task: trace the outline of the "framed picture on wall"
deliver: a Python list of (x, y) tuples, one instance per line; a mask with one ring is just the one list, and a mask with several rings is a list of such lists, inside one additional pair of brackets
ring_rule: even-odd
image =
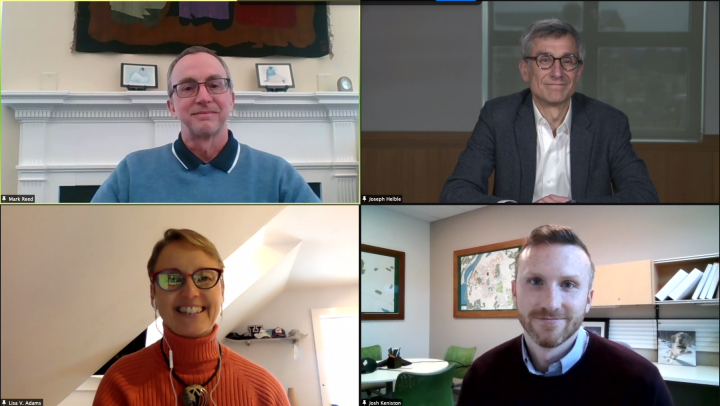
[(369, 245), (361, 244), (361, 320), (404, 320), (404, 285), (405, 253), (403, 252)]
[(512, 296), (512, 287), (511, 283), (515, 276), (516, 268), (516, 259), (526, 239), (524, 238), (484, 246), (454, 251), (453, 256), (453, 317), (458, 318), (489, 318), (494, 317), (517, 318), (517, 309)]
[(609, 338), (609, 318), (585, 318), (582, 324), (582, 327), (589, 332), (597, 334), (607, 339)]
[(157, 65), (146, 65), (125, 63), (121, 63), (121, 87), (125, 87), (129, 90), (137, 90), (154, 89), (158, 88), (158, 82)]

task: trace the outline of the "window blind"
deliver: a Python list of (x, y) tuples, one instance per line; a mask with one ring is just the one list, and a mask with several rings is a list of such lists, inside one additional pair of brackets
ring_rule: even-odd
[[(632, 348), (639, 349), (657, 349), (657, 337), (654, 319), (611, 319), (609, 326), (609, 339), (615, 341), (621, 341), (629, 344)], [(695, 331), (695, 335), (696, 347), (698, 352), (719, 352), (719, 328), (717, 319), (689, 319), (685, 320), (677, 319), (659, 319), (658, 330)]]

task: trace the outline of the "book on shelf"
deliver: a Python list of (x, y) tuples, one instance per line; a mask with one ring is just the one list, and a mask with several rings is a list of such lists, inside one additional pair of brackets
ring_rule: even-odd
[(688, 276), (683, 279), (682, 282), (675, 287), (668, 296), (674, 300), (681, 300), (689, 298), (691, 294), (695, 289), (701, 278), (703, 274), (699, 269), (695, 268), (691, 272)]
[(713, 267), (713, 264), (708, 264), (705, 271), (702, 276), (700, 281), (697, 286), (692, 296), (692, 300), (697, 300), (699, 297), (704, 287), (708, 277), (710, 274)]
[(685, 271), (680, 269), (663, 287), (655, 296), (657, 300), (662, 301), (666, 299), (669, 295), (689, 274)]
[[(713, 266), (712, 272), (708, 279), (707, 283), (708, 285), (708, 289), (704, 296), (700, 297), (703, 299), (711, 299), (718, 284), (719, 277), (718, 272), (719, 272), (718, 267), (718, 263), (714, 263)], [(705, 292), (705, 287), (702, 291)]]
[(713, 263), (712, 265), (711, 263), (711, 268), (708, 272), (708, 277), (706, 278), (705, 285), (704, 285), (700, 294), (698, 297), (699, 301), (705, 299), (705, 297), (709, 292), (711, 283), (713, 276), (717, 271), (718, 266), (717, 263)]

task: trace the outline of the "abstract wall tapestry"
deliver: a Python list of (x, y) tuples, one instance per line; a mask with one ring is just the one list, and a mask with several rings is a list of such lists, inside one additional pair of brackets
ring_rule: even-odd
[(73, 51), (89, 53), (112, 52), (130, 54), (178, 54), (189, 46), (202, 45), (215, 51), (221, 56), (249, 57), (288, 56), (311, 58), (332, 55), (330, 36), (328, 6), (326, 2), (264, 4), (260, 3), (220, 2), (76, 2), (76, 15)]

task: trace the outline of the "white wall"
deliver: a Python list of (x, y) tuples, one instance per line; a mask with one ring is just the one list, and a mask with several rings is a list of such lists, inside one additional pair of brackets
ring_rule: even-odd
[[(362, 91), (363, 131), (445, 131), (470, 132), (476, 124), (482, 104), (482, 6), (476, 5), (459, 6), (455, 5), (377, 6), (361, 6), (362, 29), (362, 73), (364, 81)], [(719, 134), (718, 104), (720, 97), (718, 81), (718, 25), (718, 1), (709, 1), (707, 9), (707, 37), (706, 41), (704, 134)]]
[(402, 356), (409, 358), (427, 357), (429, 349), (430, 307), (428, 300), (430, 292), (430, 257), (429, 253), (430, 235), (430, 224), (425, 222), (375, 206), (361, 206), (361, 243), (399, 251), (405, 252), (405, 320), (377, 321), (361, 321), (361, 348), (378, 344), (384, 349), (391, 347), (402, 347)]
[(712, 253), (717, 253), (720, 244), (718, 227), (719, 215), (718, 206), (581, 206), (565, 207), (493, 206), (431, 223), (430, 318), (430, 357), (442, 359), (449, 344), (477, 348), (476, 357), (498, 345), (521, 334), (522, 329), (517, 319), (454, 319), (452, 311), (452, 265), (453, 251), (527, 237), (534, 228), (546, 224), (569, 225), (585, 243), (596, 266), (624, 262), (653, 259), (662, 259)]
[[(247, 325), (261, 324), (266, 329), (280, 327), (289, 333), (293, 328), (308, 336), (300, 341), (301, 357), (298, 361), (293, 359), (293, 347), (291, 341), (281, 341), (262, 343), (252, 343), (249, 347), (243, 342), (224, 340), (224, 344), (244, 357), (263, 366), (279, 380), (286, 392), (289, 387), (294, 388), (300, 406), (321, 405), (321, 398), (318, 371), (311, 314), (311, 309), (339, 307), (357, 307), (359, 302), (359, 293), (358, 284), (331, 287), (291, 289), (284, 290), (271, 304), (240, 323), (232, 330), (241, 334), (247, 331)], [(347, 353), (351, 354), (356, 352), (358, 348), (348, 348)]]

